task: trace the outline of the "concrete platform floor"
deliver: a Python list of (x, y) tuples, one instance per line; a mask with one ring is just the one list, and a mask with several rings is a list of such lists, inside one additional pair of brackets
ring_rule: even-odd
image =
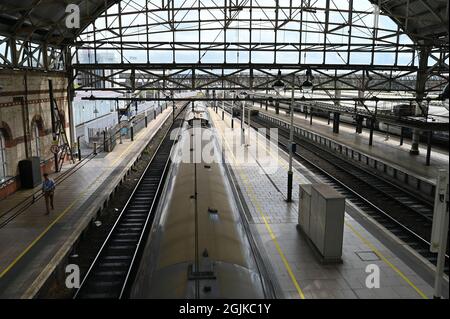
[[(54, 268), (82, 231), (94, 216), (112, 190), (161, 126), (171, 116), (172, 108), (167, 108), (135, 136), (134, 142), (124, 139), (122, 144), (117, 144), (112, 153), (101, 153), (83, 166), (61, 183), (57, 185), (54, 202), (55, 208), (50, 215), (45, 216), (45, 203), (42, 198), (37, 201), (9, 223), (0, 229), (0, 298), (31, 298), (37, 288)], [(14, 204), (23, 200), (23, 193), (19, 192), (12, 195), (6, 200), (0, 202), (0, 215)]]
[[(230, 128), (230, 118), (227, 113), (223, 122), (221, 116), (210, 110), (212, 121), (224, 141), (226, 156), (236, 177), (250, 214), (249, 222), (255, 237), (259, 238), (263, 252), (269, 258), (272, 275), (279, 283), (281, 297), (298, 299), (309, 298), (337, 298), (350, 299), (359, 298), (363, 299), (382, 298), (432, 298), (432, 287), (428, 284), (396, 255), (373, 236), (347, 213), (345, 217), (343, 252), (343, 264), (323, 265), (319, 262), (302, 234), (296, 228), (298, 217), (298, 184), (316, 182), (319, 180), (305, 169), (300, 171), (294, 170), (294, 180), (293, 203), (286, 203), (287, 161), (273, 149), (267, 150), (267, 144), (256, 140), (256, 134), (250, 138), (250, 146), (255, 146), (255, 143), (265, 151), (271, 159), (269, 163), (260, 163), (255, 161), (255, 155), (241, 149), (236, 145), (236, 140), (224, 139), (225, 130)], [(370, 265), (377, 265), (380, 271), (380, 287), (371, 289), (366, 286), (367, 273), (365, 268)], [(238, 151), (244, 151), (244, 156), (237, 156)], [(235, 129), (240, 130), (239, 123), (235, 125)], [(293, 167), (303, 167), (299, 164)]]

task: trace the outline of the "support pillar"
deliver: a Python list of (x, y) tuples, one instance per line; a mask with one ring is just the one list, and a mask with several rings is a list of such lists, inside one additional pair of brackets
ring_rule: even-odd
[(400, 140), (400, 145), (401, 147), (404, 143), (404, 127), (401, 127)]
[(287, 189), (288, 187), (287, 198), (287, 202), (292, 202), (292, 197), (293, 179), (293, 173), (292, 171), (288, 171), (288, 181)]
[[(69, 137), (70, 145), (72, 148), (77, 139), (76, 132), (74, 116), (73, 104), (74, 98), (73, 83), (75, 78), (74, 76), (71, 59), (71, 52), (67, 47), (65, 50), (65, 61), (66, 65), (68, 82), (67, 89), (68, 110), (69, 120)], [(47, 54), (43, 55), (47, 60), (48, 58)]]
[(103, 152), (107, 152), (108, 150), (107, 146), (106, 133), (106, 129), (102, 131), (103, 135)]
[(369, 142), (369, 146), (372, 146), (373, 144), (373, 140), (374, 124), (375, 120), (376, 119), (372, 118), (370, 120), (370, 125)]
[(412, 136), (412, 140), (410, 152), (411, 155), (419, 155), (419, 141), (420, 137), (419, 132), (417, 129), (413, 129)]
[[(425, 90), (428, 74), (428, 60), (431, 52), (431, 48), (427, 46), (423, 46), (419, 53), (419, 69), (417, 73), (416, 86), (416, 94), (417, 104), (415, 110), (415, 115), (423, 115), (422, 111), (420, 106), (425, 107), (422, 103), (425, 96)], [(412, 140), (410, 152), (411, 155), (419, 155), (419, 148), (420, 130), (414, 129), (412, 133)]]
[[(58, 141), (57, 140), (56, 116), (55, 114), (56, 112), (54, 104), (53, 86), (52, 81), (51, 79), (48, 80), (49, 88), (50, 107), (51, 113), (51, 119), (52, 133), (53, 145), (57, 145)], [(54, 157), (55, 172), (59, 172), (58, 161), (58, 154), (56, 153), (55, 152)]]
[(364, 117), (360, 115), (357, 115), (356, 118), (356, 132), (357, 134), (361, 134), (362, 133), (363, 123)]
[(175, 108), (175, 103), (176, 102), (172, 101), (172, 114), (173, 122), (175, 122), (175, 118), (176, 118), (175, 114), (176, 106)]
[(80, 147), (81, 138), (79, 135), (77, 138), (77, 150), (78, 160), (80, 161), (82, 160), (81, 151), (81, 145)]
[(338, 134), (339, 132), (340, 117), (340, 113), (335, 112), (333, 116), (333, 133), (334, 133)]
[(428, 132), (427, 143), (427, 149), (426, 162), (426, 166), (430, 166), (431, 158), (432, 142), (432, 138), (433, 132), (431, 131)]

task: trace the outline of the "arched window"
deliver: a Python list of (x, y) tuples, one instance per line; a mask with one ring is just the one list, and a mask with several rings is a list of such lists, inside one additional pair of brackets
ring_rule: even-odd
[(34, 122), (32, 126), (32, 139), (31, 143), (32, 149), (32, 156), (40, 157), (40, 142), (39, 127), (37, 123), (38, 122)]
[(3, 133), (0, 129), (0, 181), (2, 181), (6, 178), (7, 174), (6, 167), (6, 148), (5, 139), (3, 135)]

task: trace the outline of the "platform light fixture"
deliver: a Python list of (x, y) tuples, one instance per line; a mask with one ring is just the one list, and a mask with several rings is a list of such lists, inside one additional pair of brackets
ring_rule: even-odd
[[(293, 178), (293, 172), (292, 168), (294, 147), (294, 111), (295, 89), (295, 76), (293, 76), (293, 80), (291, 90), (290, 117), (290, 135), (288, 148), (289, 152), (289, 164), (287, 186), (287, 202), (292, 202)], [(278, 77), (277, 81), (273, 84), (273, 88), (279, 97), (280, 93), (286, 89), (286, 85), (281, 79), (281, 71), (278, 71)], [(305, 90), (313, 91), (312, 90), (313, 83), (310, 80), (311, 74), (307, 72), (307, 80), (304, 82)]]
[(277, 80), (274, 82), (273, 87), (273, 88), (277, 94), (280, 94), (285, 88), (286, 87), (284, 82), (281, 79), (281, 70), (279, 70), (278, 73)]
[(308, 94), (312, 93), (313, 89), (313, 83), (311, 81), (307, 80), (302, 84), (302, 92)]
[(306, 94), (311, 94), (313, 90), (313, 85), (312, 81), (314, 77), (313, 77), (311, 69), (307, 69), (306, 74), (307, 79), (303, 82), (302, 87), (302, 91), (303, 95)]
[(165, 92), (164, 90), (164, 94), (166, 98), (166, 107), (167, 109), (167, 104), (170, 98), (172, 98), (172, 115), (173, 123), (175, 120), (175, 101), (173, 99), (174, 94), (173, 91), (166, 90)]
[(231, 90), (230, 92), (232, 96), (231, 114), (231, 127), (233, 130), (234, 126), (234, 101), (236, 97), (236, 92), (235, 90)]

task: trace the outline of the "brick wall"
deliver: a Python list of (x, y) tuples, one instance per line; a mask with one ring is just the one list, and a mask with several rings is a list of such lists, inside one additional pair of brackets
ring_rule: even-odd
[[(48, 87), (48, 80), (52, 78), (53, 84), (54, 96), (57, 101), (59, 109), (63, 111), (64, 115), (67, 136), (70, 136), (69, 127), (69, 117), (67, 95), (67, 79), (63, 73), (57, 73), (37, 71), (17, 71), (0, 69), (0, 128), (6, 141), (7, 176), (16, 178), (9, 183), (0, 187), (0, 199), (16, 191), (20, 186), (18, 179), (18, 162), (26, 158), (26, 149), (25, 140), (28, 139), (28, 150), (34, 142), (32, 134), (33, 126), (37, 125), (39, 132), (39, 145), (41, 161), (51, 160), (52, 156), (50, 149), (52, 139), (50, 101)], [(42, 163), (42, 170), (52, 171), (52, 161)], [(28, 118), (29, 134), (25, 134), (24, 126), (26, 117)], [(26, 91), (25, 76), (28, 88)], [(25, 113), (28, 108), (28, 117)]]

